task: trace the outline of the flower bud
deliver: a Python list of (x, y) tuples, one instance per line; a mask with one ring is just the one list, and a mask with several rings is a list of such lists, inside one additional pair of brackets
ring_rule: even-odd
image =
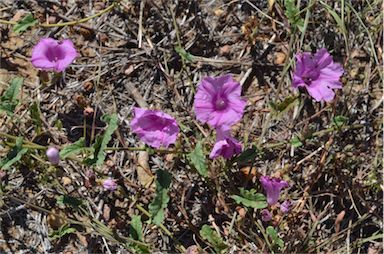
[(266, 209), (263, 209), (261, 212), (261, 216), (263, 221), (266, 222), (270, 221), (271, 219), (272, 221), (272, 215), (270, 211)]
[(108, 178), (109, 179), (105, 179), (102, 184), (103, 184), (103, 186), (105, 190), (114, 191), (117, 189), (117, 185), (114, 179)]
[(60, 161), (60, 159), (59, 150), (57, 148), (53, 147), (49, 147), (46, 152), (46, 157), (47, 155), (48, 159), (52, 165), (58, 165)]

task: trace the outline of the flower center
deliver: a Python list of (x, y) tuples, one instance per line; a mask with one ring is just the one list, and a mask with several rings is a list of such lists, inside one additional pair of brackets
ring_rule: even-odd
[(311, 77), (307, 77), (306, 76), (302, 77), (302, 78), (306, 85), (310, 85), (312, 81), (312, 78)]
[(221, 110), (227, 107), (227, 102), (223, 99), (219, 97), (219, 98), (216, 99), (215, 104), (216, 109)]
[(319, 78), (320, 74), (320, 71), (318, 69), (314, 68), (314, 69), (307, 71), (309, 72), (304, 73), (303, 77), (302, 75), (302, 80), (304, 81), (306, 85), (311, 85), (312, 81), (313, 81)]
[(54, 62), (56, 62), (65, 58), (65, 53), (61, 48), (56, 46), (57, 47), (52, 47), (47, 49), (46, 53), (46, 57), (47, 57), (49, 61)]

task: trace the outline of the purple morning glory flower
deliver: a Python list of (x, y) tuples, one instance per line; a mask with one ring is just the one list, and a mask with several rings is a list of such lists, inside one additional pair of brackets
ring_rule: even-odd
[(197, 90), (194, 101), (194, 109), (198, 120), (204, 123), (207, 123), (211, 126), (217, 128), (225, 125), (229, 126), (238, 122), (242, 116), (247, 102), (241, 98), (241, 87), (239, 83), (232, 79), (231, 74), (218, 77), (205, 77), (200, 83)]
[(292, 86), (295, 88), (301, 87), (305, 87), (309, 94), (317, 101), (324, 101), (329, 102), (334, 98), (335, 94), (332, 89), (342, 89), (342, 84), (340, 78), (344, 71), (342, 67), (339, 63), (334, 63), (332, 56), (324, 48), (317, 51), (314, 55), (309, 52), (305, 52), (296, 55), (296, 68), (293, 74)]
[(104, 189), (110, 191), (115, 191), (117, 189), (117, 185), (114, 179), (108, 178), (109, 179), (105, 179), (102, 184)]
[(289, 187), (288, 182), (287, 182), (278, 178), (273, 178), (266, 176), (261, 176), (260, 178), (260, 182), (262, 186), (266, 192), (267, 197), (267, 201), (269, 205), (273, 205), (277, 203), (279, 199), (280, 191), (284, 188)]
[(241, 152), (242, 148), (241, 144), (234, 138), (230, 135), (230, 131), (229, 127), (225, 126), (222, 127), (215, 130), (217, 131), (216, 135), (216, 142), (210, 154), (210, 158), (213, 159), (219, 156), (221, 156), (227, 159), (231, 158), (232, 156)]
[(270, 211), (266, 209), (263, 209), (261, 212), (262, 221), (267, 222), (271, 220), (272, 220), (272, 215)]
[(33, 66), (40, 69), (47, 70), (53, 70), (57, 72), (61, 72), (65, 70), (74, 60), (78, 54), (76, 50), (72, 41), (67, 39), (60, 42), (51, 38), (45, 38), (40, 40), (38, 44), (33, 48), (32, 53), (31, 61)]
[(60, 159), (59, 150), (57, 148), (53, 147), (49, 147), (46, 152), (46, 155), (48, 159), (52, 165), (58, 165), (60, 161)]
[(285, 214), (289, 212), (292, 206), (292, 202), (289, 200), (285, 200), (280, 206), (280, 210)]
[(134, 117), (131, 122), (131, 128), (133, 132), (139, 136), (140, 140), (150, 146), (156, 148), (163, 147), (168, 148), (168, 146), (175, 143), (179, 132), (179, 128), (175, 119), (171, 116), (161, 111), (154, 110), (150, 110), (139, 108), (134, 108)]

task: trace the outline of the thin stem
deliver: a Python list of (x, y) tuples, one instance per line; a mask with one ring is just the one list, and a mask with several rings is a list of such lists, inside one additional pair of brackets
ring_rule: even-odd
[(269, 250), (273, 252), (272, 246), (268, 238), (268, 235), (267, 235), (265, 230), (260, 220), (254, 220), (254, 222), (258, 229), (259, 229), (263, 236), (266, 241), (267, 247), (268, 245)]
[(117, 3), (115, 2), (105, 9), (89, 17), (74, 21), (65, 22), (61, 23), (49, 24), (40, 24), (40, 26), (45, 28), (54, 27), (72, 26), (78, 24), (87, 22), (87, 21), (102, 15), (105, 13), (109, 12), (111, 10), (115, 7)]
[[(35, 144), (24, 144), (20, 147), (29, 149), (46, 150), (47, 148), (47, 147)], [(15, 146), (17, 144), (10, 142), (3, 142), (1, 143), (11, 147)]]
[[(76, 25), (87, 22), (88, 21), (92, 19), (100, 16), (108, 12), (114, 8), (117, 4), (117, 2), (115, 2), (105, 9), (91, 16), (78, 20), (60, 23), (48, 24), (39, 24), (40, 27), (48, 28), (52, 27), (56, 27), (71, 26)], [(0, 24), (16, 25), (17, 23), (18, 22), (4, 20), (0, 19)]]
[(13, 21), (9, 21), (0, 19), (0, 24), (14, 25), (18, 24), (17, 23)]

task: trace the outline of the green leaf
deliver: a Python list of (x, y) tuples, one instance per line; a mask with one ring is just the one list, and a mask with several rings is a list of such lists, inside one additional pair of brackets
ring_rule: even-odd
[(285, 14), (287, 16), (288, 20), (292, 27), (297, 27), (302, 33), (304, 30), (304, 20), (300, 15), (300, 9), (296, 6), (295, 1), (296, 0), (285, 0), (284, 4), (286, 9)]
[(189, 160), (196, 169), (201, 176), (206, 177), (208, 176), (208, 170), (206, 164), (206, 158), (203, 152), (202, 142), (201, 141), (197, 143), (195, 149), (190, 153), (188, 155)]
[(188, 53), (185, 49), (179, 46), (177, 46), (176, 45), (175, 50), (180, 56), (182, 58), (188, 62), (193, 62), (193, 58), (194, 58), (192, 54)]
[(272, 244), (275, 246), (279, 246), (277, 247), (282, 248), (284, 247), (284, 241), (279, 237), (277, 232), (272, 226), (268, 226), (266, 229), (266, 233), (269, 235), (272, 240)]
[(293, 147), (296, 148), (302, 146), (303, 144), (297, 136), (294, 136), (291, 140), (290, 142)]
[(232, 195), (231, 198), (234, 199), (237, 204), (243, 204), (244, 206), (256, 209), (262, 209), (267, 207), (268, 205), (266, 199), (264, 195), (260, 193), (256, 193), (256, 189), (246, 190), (244, 188), (240, 188), (240, 196), (236, 195)]
[(135, 240), (143, 241), (142, 226), (141, 216), (137, 215), (133, 215), (131, 219), (130, 227), (129, 230), (129, 236)]
[(85, 150), (89, 150), (89, 148), (87, 148), (85, 142), (85, 138), (83, 137), (76, 141), (76, 142), (66, 146), (60, 151), (60, 158), (63, 159), (64, 159), (73, 154), (77, 154)]
[(77, 208), (83, 204), (82, 200), (79, 199), (68, 195), (61, 195), (56, 198), (56, 203), (59, 205), (67, 205), (74, 208)]
[(38, 23), (38, 20), (36, 19), (34, 19), (33, 15), (30, 13), (28, 13), (25, 17), (14, 25), (13, 30), (16, 34), (18, 34), (27, 30), (28, 28), (33, 26)]
[(41, 113), (38, 105), (37, 102), (33, 102), (33, 103), (30, 108), (30, 112), (31, 118), (32, 119), (34, 126), (35, 124), (35, 129), (38, 135), (41, 133), (42, 121), (40, 115)]
[(220, 253), (224, 252), (227, 248), (227, 246), (224, 242), (220, 235), (210, 227), (207, 225), (203, 225), (200, 231), (200, 234), (202, 238), (206, 240), (212, 245), (215, 250), (216, 253)]
[(150, 203), (148, 207), (154, 224), (158, 225), (162, 223), (165, 219), (164, 210), (167, 206), (170, 199), (168, 195), (168, 190), (170, 186), (171, 182), (171, 175), (167, 172), (161, 169), (156, 172), (157, 176), (156, 185), (156, 195), (152, 202)]
[(106, 155), (105, 151), (104, 150), (107, 146), (111, 139), (114, 132), (118, 127), (118, 121), (117, 114), (111, 114), (113, 115), (106, 114), (101, 117), (102, 122), (103, 120), (108, 125), (103, 135), (104, 136), (97, 136), (96, 139), (95, 143), (93, 144), (94, 152), (94, 157), (91, 159), (87, 159), (86, 162), (89, 165), (102, 165), (105, 159)]
[(11, 84), (5, 92), (0, 98), (0, 112), (2, 111), (6, 112), (9, 116), (12, 116), (14, 112), (16, 107), (19, 103), (19, 101), (17, 98), (20, 92), (21, 88), (23, 84), (23, 78), (19, 77), (15, 77), (17, 78), (12, 79)]
[(71, 225), (68, 224), (63, 224), (59, 229), (55, 230), (49, 234), (50, 241), (51, 240), (59, 239), (68, 234), (70, 234), (76, 232), (76, 229), (69, 226)]
[(2, 159), (0, 163), (0, 169), (6, 170), (7, 169), (12, 165), (21, 159), (21, 157), (29, 150), (26, 148), (22, 148), (23, 140), (23, 138), (22, 137), (18, 137), (16, 140), (15, 145), (11, 151), (7, 154), (6, 158)]
[(333, 124), (338, 128), (342, 127), (344, 125), (348, 122), (349, 118), (341, 115), (337, 115), (339, 116), (335, 116), (333, 119)]

